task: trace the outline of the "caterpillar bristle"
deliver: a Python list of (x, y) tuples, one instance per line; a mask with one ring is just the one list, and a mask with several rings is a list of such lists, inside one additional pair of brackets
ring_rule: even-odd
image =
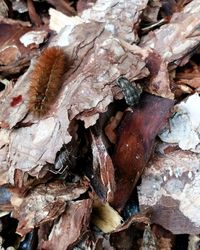
[(62, 77), (65, 71), (67, 66), (69, 63), (64, 51), (58, 47), (51, 47), (44, 50), (41, 55), (38, 59), (34, 68), (31, 75), (31, 82), (28, 94), (29, 96), (29, 109), (35, 117), (39, 118), (44, 116), (50, 112), (51, 107), (55, 102), (62, 86)]

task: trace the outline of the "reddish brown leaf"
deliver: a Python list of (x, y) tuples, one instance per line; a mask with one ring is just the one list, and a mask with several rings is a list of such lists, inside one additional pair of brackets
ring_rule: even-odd
[(124, 207), (144, 168), (150, 157), (155, 138), (159, 131), (165, 124), (170, 114), (170, 109), (173, 105), (174, 102), (172, 100), (159, 97), (147, 94), (144, 94), (141, 99), (139, 105), (131, 112), (127, 112), (120, 127), (119, 132), (118, 141), (116, 145), (115, 152), (113, 156), (114, 163), (116, 170), (116, 175), (117, 179), (116, 181), (117, 189), (115, 193), (114, 200), (112, 204), (116, 209), (120, 210)]

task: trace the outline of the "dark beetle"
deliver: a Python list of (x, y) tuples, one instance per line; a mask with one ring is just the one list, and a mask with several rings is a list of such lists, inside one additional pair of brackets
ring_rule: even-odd
[(138, 103), (140, 96), (142, 92), (142, 89), (140, 85), (136, 85), (134, 82), (130, 82), (127, 78), (121, 76), (121, 77), (118, 78), (117, 81), (118, 86), (121, 88), (126, 102), (128, 106), (133, 106)]

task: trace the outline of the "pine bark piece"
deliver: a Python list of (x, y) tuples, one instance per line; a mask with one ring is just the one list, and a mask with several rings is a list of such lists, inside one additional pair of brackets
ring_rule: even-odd
[(143, 19), (150, 24), (152, 23), (153, 24), (157, 22), (158, 20), (158, 16), (161, 6), (162, 8), (162, 3), (158, 0), (150, 0), (148, 3), (147, 7), (144, 12), (143, 15)]
[(88, 21), (105, 22), (105, 29), (112, 33), (116, 37), (125, 41), (129, 43), (134, 43), (138, 41), (138, 37), (137, 30), (142, 12), (146, 8), (148, 1), (146, 0), (136, 1), (138, 0), (128, 0), (124, 1), (112, 0), (109, 1), (105, 0), (97, 0), (93, 7), (84, 11), (81, 16), (83, 20)]
[[(1, 127), (11, 129), (16, 126), (21, 128), (19, 130), (13, 129), (11, 132), (7, 161), (7, 166), (10, 168), (9, 173), (10, 182), (14, 184), (14, 173), (16, 168), (30, 173), (34, 168), (34, 174), (42, 168), (47, 162), (53, 164), (57, 153), (63, 144), (67, 144), (71, 139), (68, 130), (70, 122), (74, 118), (83, 120), (86, 128), (93, 125), (99, 117), (99, 113), (106, 111), (108, 105), (113, 101), (117, 94), (114, 91), (116, 79), (122, 74), (130, 80), (136, 80), (147, 76), (149, 72), (145, 66), (145, 56), (138, 51), (136, 45), (133, 52), (124, 46), (118, 39), (113, 36), (113, 30), (105, 30), (105, 24), (108, 17), (112, 23), (115, 19), (111, 16), (122, 11), (132, 11), (135, 6), (135, 1), (130, 1), (127, 5), (123, 3), (114, 5), (109, 5), (106, 13), (102, 13), (105, 23), (92, 22), (71, 26), (66, 26), (52, 41), (51, 46), (57, 46), (62, 45), (65, 52), (70, 57), (76, 58), (74, 63), (66, 75), (66, 79), (63, 84), (63, 88), (52, 110), (51, 116), (41, 120), (36, 120), (29, 116), (21, 124), (21, 122), (27, 114), (29, 101), (27, 95), (30, 83), (29, 79), (34, 66), (35, 61), (33, 60), (29, 69), (17, 82), (12, 91), (6, 91), (2, 97), (3, 102), (0, 105), (0, 123)], [(137, 23), (142, 9), (145, 8), (147, 0), (137, 5), (134, 14), (131, 18), (126, 19), (121, 28), (122, 33), (131, 27), (131, 33), (133, 22)], [(10, 106), (17, 97), (20, 101)], [(109, 14), (107, 18), (107, 11)], [(122, 39), (126, 37), (121, 36)]]
[(0, 130), (0, 185), (2, 185), (8, 183), (8, 168), (9, 168), (7, 164), (7, 158), (8, 150), (9, 138), (10, 132), (6, 130)]
[[(126, 77), (131, 80), (142, 78), (147, 76), (149, 72), (145, 66), (145, 56), (141, 52), (146, 51), (137, 49), (131, 51), (110, 34), (104, 31), (102, 24), (96, 23), (78, 25), (67, 39), (71, 40), (71, 45), (63, 48), (66, 54), (71, 55), (71, 51), (75, 51), (77, 59), (67, 72), (62, 87), (62, 89), (55, 103), (52, 107), (52, 112), (46, 118), (37, 120), (30, 114), (20, 125), (20, 121), (26, 116), (28, 109), (28, 91), (31, 73), (34, 67), (34, 61), (29, 69), (16, 84), (12, 91), (6, 94), (0, 106), (0, 124), (5, 127), (12, 128), (18, 123), (21, 129), (13, 129), (11, 132), (9, 148), (9, 157), (7, 163), (11, 168), (13, 173), (16, 167), (24, 171), (30, 171), (36, 167), (44, 165), (47, 163), (54, 163), (56, 153), (59, 151), (63, 144), (67, 144), (71, 139), (68, 129), (71, 120), (76, 119), (83, 120), (86, 128), (95, 124), (99, 117), (99, 113), (105, 112), (109, 104), (114, 101), (117, 94), (113, 89), (117, 87), (115, 81), (122, 73)], [(21, 96), (21, 102), (12, 107), (10, 104), (17, 96)], [(13, 178), (11, 175), (11, 182)]]
[(3, 17), (8, 17), (9, 9), (9, 5), (5, 2), (7, 1), (2, 0), (0, 3), (0, 16)]
[(93, 4), (95, 4), (96, 0), (79, 0), (77, 3), (76, 9), (77, 7), (77, 12), (80, 13), (84, 10), (92, 7)]
[(199, 35), (200, 28), (200, 24), (199, 13), (200, 9), (199, 0), (195, 0), (190, 3), (180, 12), (174, 13), (170, 20), (169, 24), (164, 25), (155, 31), (150, 33), (141, 40), (140, 46), (142, 47), (151, 48), (157, 51), (160, 55), (167, 63), (176, 62), (176, 64), (180, 64), (183, 57), (188, 55), (188, 53), (192, 52), (195, 47), (199, 46), (200, 40), (200, 33)]
[(101, 234), (97, 232), (95, 234), (93, 231), (89, 231), (89, 229), (83, 236), (81, 240), (74, 248), (74, 249), (88, 250), (89, 247), (91, 250), (100, 249), (104, 249), (115, 250), (115, 248), (111, 245), (110, 240), (109, 234)]
[(159, 96), (166, 98), (174, 99), (174, 95), (171, 90), (170, 85), (170, 79), (169, 75), (168, 66), (164, 59), (155, 50), (152, 52), (150, 52), (146, 60), (147, 60), (147, 66), (150, 72), (150, 77), (149, 75), (148, 80), (145, 85), (145, 90), (150, 93)]
[(142, 177), (142, 182), (138, 189), (139, 201), (141, 210), (148, 208), (153, 210), (151, 217), (152, 223), (158, 224), (175, 234), (198, 234), (200, 229), (200, 222), (199, 209), (200, 199), (199, 201), (200, 179), (199, 169), (200, 163), (200, 155), (187, 151), (176, 150), (167, 154), (159, 154), (155, 155), (149, 164), (148, 168), (146, 168)]
[(13, 207), (11, 204), (11, 201), (10, 201), (12, 193), (10, 192), (9, 188), (5, 186), (1, 186), (0, 189), (0, 210), (3, 211), (12, 211)]
[(147, 83), (146, 90), (151, 93), (160, 96), (173, 99), (174, 95), (170, 89), (170, 82), (169, 75), (168, 66), (175, 68), (179, 65), (184, 65), (194, 53), (195, 49), (199, 47), (200, 43), (200, 24), (199, 13), (200, 9), (199, 0), (195, 0), (190, 3), (184, 7), (184, 9), (180, 12), (174, 13), (171, 18), (169, 23), (164, 25), (152, 32), (149, 32), (146, 36), (142, 37), (142, 39), (139, 45), (143, 48), (152, 49), (154, 53), (150, 53), (149, 57), (147, 60), (147, 65), (150, 71), (151, 75), (150, 81)]
[(187, 67), (183, 68), (183, 70), (179, 72), (176, 73), (176, 79), (175, 77), (176, 84), (180, 85), (181, 88), (182, 84), (184, 87), (186, 84), (187, 88), (188, 86), (194, 90), (196, 90), (198, 92), (200, 89), (200, 66), (192, 62), (188, 64), (187, 63)]
[(113, 164), (111, 158), (108, 153), (102, 137), (101, 135), (97, 135), (92, 131), (94, 130), (90, 130), (91, 139), (91, 143), (93, 159), (93, 165), (90, 173), (88, 173), (88, 177), (90, 178), (91, 184), (99, 198), (104, 202), (108, 202), (112, 200), (114, 195), (115, 188), (114, 169)]
[(152, 225), (152, 231), (156, 237), (157, 249), (168, 250), (170, 250), (174, 248), (175, 242), (175, 238), (176, 236), (171, 233), (171, 232), (156, 224)]
[(11, 200), (11, 204), (13, 205), (14, 209), (12, 216), (18, 219), (19, 221), (17, 229), (17, 233), (24, 236), (25, 234), (29, 232), (35, 227), (39, 226), (45, 222), (53, 220), (57, 217), (64, 212), (67, 204), (66, 202), (76, 199), (82, 194), (86, 192), (88, 188), (88, 183), (86, 182), (70, 184), (67, 184), (61, 181), (57, 181), (47, 184), (41, 184), (36, 187), (28, 193), (27, 197), (19, 197), (17, 193), (13, 193)]
[(144, 94), (141, 98), (140, 103), (134, 108), (132, 112), (128, 112), (125, 116), (119, 130), (118, 140), (116, 145), (115, 152), (113, 156), (114, 165), (116, 170), (116, 190), (112, 204), (117, 210), (121, 210), (124, 207), (132, 192), (150, 157), (154, 143), (155, 138), (159, 132), (161, 128), (165, 125), (170, 115), (170, 110), (174, 104), (173, 100), (163, 98), (155, 96), (148, 94)]
[(87, 229), (92, 208), (92, 201), (89, 199), (85, 199), (83, 200), (75, 201), (69, 203), (65, 211), (54, 225), (49, 235), (48, 240), (44, 240), (42, 237), (39, 243), (39, 249), (57, 249), (61, 250), (72, 249), (72, 247), (82, 236)]

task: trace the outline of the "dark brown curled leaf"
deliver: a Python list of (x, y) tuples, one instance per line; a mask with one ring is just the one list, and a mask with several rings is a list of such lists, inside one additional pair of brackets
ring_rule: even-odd
[(173, 100), (168, 99), (152, 95), (146, 93), (141, 96), (141, 100), (139, 104), (134, 108), (132, 112), (127, 112), (124, 117), (119, 129), (118, 138), (116, 145), (115, 151), (113, 157), (114, 164), (116, 171), (116, 191), (114, 196), (114, 200), (112, 204), (116, 209), (120, 210), (124, 207), (132, 192), (150, 157), (152, 150), (155, 138), (159, 132), (161, 128), (165, 125), (170, 115), (170, 110), (174, 104)]

